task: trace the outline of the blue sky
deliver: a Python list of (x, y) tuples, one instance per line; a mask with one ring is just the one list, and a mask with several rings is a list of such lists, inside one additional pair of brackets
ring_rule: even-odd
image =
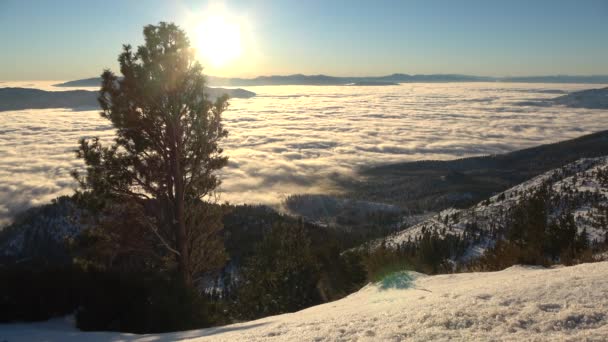
[[(61, 1), (0, 0), (0, 80), (58, 80), (88, 77), (100, 74), (103, 68), (117, 69), (116, 58), (123, 43), (141, 44), (143, 25), (165, 21), (173, 21), (190, 32), (196, 28), (196, 21), (221, 8), (221, 14), (239, 27), (241, 47), (239, 57), (220, 66), (208, 65), (207, 73), (220, 76), (250, 76), (294, 73), (344, 75), (378, 75), (396, 72), (411, 73), (455, 73), (485, 75), (608, 74), (608, 0), (548, 1), (466, 1), (433, 0), (417, 1), (304, 1), (272, 0), (250, 1), (174, 1), (157, 0)], [(202, 40), (193, 38), (194, 45)]]

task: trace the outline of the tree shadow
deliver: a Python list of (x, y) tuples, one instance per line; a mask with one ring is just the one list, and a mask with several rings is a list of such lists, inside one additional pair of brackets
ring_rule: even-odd
[(136, 334), (106, 331), (81, 331), (76, 328), (73, 321), (64, 317), (54, 319), (44, 322), (16, 323), (10, 324), (0, 324), (0, 342), (26, 341), (63, 342), (74, 342), (78, 341), (97, 342), (136, 342), (140, 341), (153, 342), (159, 342), (180, 341), (205, 337), (212, 336), (228, 332), (252, 329), (272, 323), (270, 322), (247, 323), (185, 331), (165, 333)]
[(162, 334), (161, 338), (154, 341), (176, 341), (216, 335), (228, 332), (244, 330), (251, 329), (266, 325), (271, 322), (261, 322), (259, 323), (243, 324), (238, 326), (234, 325), (224, 326), (204, 329), (173, 333), (166, 334)]

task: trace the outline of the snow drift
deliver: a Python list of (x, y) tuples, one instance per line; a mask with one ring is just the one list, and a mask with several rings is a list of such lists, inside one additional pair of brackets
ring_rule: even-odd
[(605, 280), (608, 275), (608, 261), (567, 267), (544, 268), (515, 266), (499, 272), (457, 274), (430, 276), (414, 273), (399, 273), (383, 283), (370, 285), (341, 300), (309, 308), (295, 313), (273, 316), (254, 321), (221, 327), (165, 334), (139, 335), (104, 332), (87, 333), (75, 330), (68, 319), (58, 319), (43, 323), (0, 325), (0, 340), (15, 341), (170, 341), (178, 340), (207, 341), (368, 341), (489, 340), (519, 341), (524, 340), (563, 340), (570, 341), (608, 339), (608, 284)]

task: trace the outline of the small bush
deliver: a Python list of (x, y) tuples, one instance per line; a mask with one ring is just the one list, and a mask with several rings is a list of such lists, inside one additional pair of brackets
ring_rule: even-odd
[(396, 272), (413, 269), (411, 259), (399, 250), (390, 247), (386, 247), (384, 243), (377, 248), (372, 248), (364, 257), (363, 262), (367, 275), (367, 280), (373, 282), (378, 282), (385, 278), (386, 276)]

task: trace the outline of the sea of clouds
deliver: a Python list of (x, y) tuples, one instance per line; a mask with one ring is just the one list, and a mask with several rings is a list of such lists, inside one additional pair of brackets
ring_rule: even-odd
[[(247, 87), (258, 95), (249, 99), (233, 99), (224, 119), (230, 134), (224, 145), (231, 164), (223, 172), (221, 199), (236, 203), (261, 203), (278, 205), (288, 194), (334, 192), (333, 180), (339, 177), (356, 176), (357, 168), (375, 164), (426, 159), (445, 159), (503, 152), (572, 138), (608, 128), (608, 111), (560, 107), (521, 106), (521, 102), (552, 98), (566, 92), (601, 87), (597, 85), (564, 84), (465, 83), (418, 83), (393, 86), (269, 86)], [(0, 112), (0, 226), (9, 222), (14, 215), (25, 208), (45, 203), (58, 196), (72, 193), (74, 184), (69, 171), (82, 166), (73, 153), (80, 137), (99, 136), (109, 141), (113, 134), (111, 126), (94, 111), (76, 111), (68, 109), (42, 109)], [(61, 90), (51, 86), (54, 82), (17, 84), (4, 82), (0, 86), (23, 86), (51, 90)]]

